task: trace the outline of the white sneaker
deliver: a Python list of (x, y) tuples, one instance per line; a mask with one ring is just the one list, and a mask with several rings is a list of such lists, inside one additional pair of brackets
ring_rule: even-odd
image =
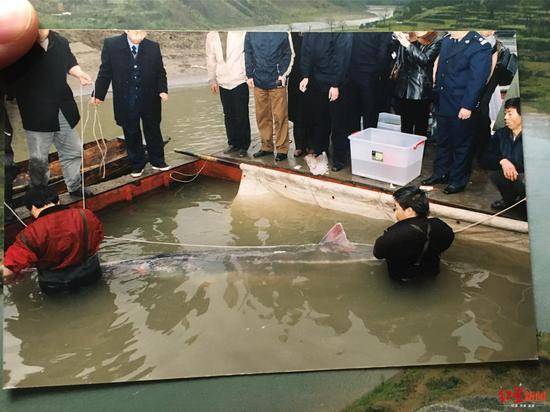
[(153, 171), (154, 170), (161, 171), (166, 171), (170, 169), (170, 167), (169, 165), (165, 165), (163, 166), (152, 166)]
[(141, 177), (144, 171), (144, 169), (140, 170), (142, 171), (137, 172), (133, 172), (131, 173), (131, 177), (136, 178), (137, 178)]

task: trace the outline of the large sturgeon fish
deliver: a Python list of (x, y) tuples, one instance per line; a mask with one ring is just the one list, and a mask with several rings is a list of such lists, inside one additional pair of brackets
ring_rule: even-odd
[(142, 275), (146, 275), (156, 272), (177, 272), (189, 264), (202, 262), (240, 262), (250, 264), (334, 264), (364, 262), (374, 260), (372, 253), (372, 245), (359, 243), (354, 243), (349, 241), (341, 223), (336, 223), (325, 235), (318, 244), (291, 245), (279, 246), (255, 246), (249, 247), (229, 246), (221, 248), (207, 248), (179, 253), (158, 255), (144, 258), (101, 263), (105, 273), (138, 273)]

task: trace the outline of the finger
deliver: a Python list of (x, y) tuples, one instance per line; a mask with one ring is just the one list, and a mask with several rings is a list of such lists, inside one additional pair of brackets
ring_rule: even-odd
[(8, 66), (16, 61), (26, 53), (32, 46), (36, 40), (38, 29), (38, 16), (30, 2), (14, 1), (2, 1), (0, 8), (0, 69)]

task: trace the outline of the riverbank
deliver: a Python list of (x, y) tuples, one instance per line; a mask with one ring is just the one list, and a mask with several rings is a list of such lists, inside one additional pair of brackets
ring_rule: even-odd
[[(228, 1), (210, 0), (190, 0), (174, 2), (159, 0), (140, 1), (116, 0), (85, 2), (73, 0), (36, 0), (32, 1), (37, 9), (41, 23), (50, 28), (78, 28), (101, 29), (133, 27), (152, 30), (165, 29), (193, 30), (226, 29), (230, 27), (250, 27), (256, 25), (282, 24), (287, 26), (294, 22), (318, 21), (326, 19), (340, 19), (351, 15), (355, 18), (364, 17), (372, 6), (365, 6), (364, 2), (340, 0), (300, 0), (292, 2), (285, 0), (232, 0)], [(105, 8), (110, 11), (105, 14)]]
[[(476, 411), (481, 409), (491, 411), (509, 410), (500, 404), (499, 389), (512, 390), (521, 384), (527, 391), (548, 391), (548, 382), (550, 382), (550, 333), (538, 335), (540, 361), (526, 362), (494, 363), (483, 365), (472, 365), (411, 368), (405, 369), (344, 409), (347, 412), (372, 411), (410, 411), (422, 409), (422, 411)], [(534, 403), (540, 406), (535, 410), (550, 410), (550, 403), (546, 402), (543, 407), (541, 403)]]

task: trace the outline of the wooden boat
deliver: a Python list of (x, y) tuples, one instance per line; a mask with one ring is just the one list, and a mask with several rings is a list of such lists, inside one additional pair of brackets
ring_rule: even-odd
[[(118, 170), (123, 171), (129, 167), (124, 140), (116, 138), (114, 139), (100, 141), (101, 150), (106, 150), (107, 155), (105, 161), (106, 170), (108, 169), (108, 174), (106, 173), (106, 178)], [(84, 144), (84, 171), (87, 184), (93, 184), (97, 183), (101, 180), (100, 165), (102, 157), (98, 144), (95, 141)], [(13, 183), (13, 188), (14, 194), (20, 193), (25, 191), (29, 188), (30, 177), (28, 173), (29, 160), (25, 160), (16, 164), (19, 172)], [(63, 179), (61, 164), (58, 157), (58, 152), (49, 154), (49, 163), (50, 175), (49, 186), (59, 186), (60, 194), (65, 185), (58, 185), (58, 183), (62, 183)]]

